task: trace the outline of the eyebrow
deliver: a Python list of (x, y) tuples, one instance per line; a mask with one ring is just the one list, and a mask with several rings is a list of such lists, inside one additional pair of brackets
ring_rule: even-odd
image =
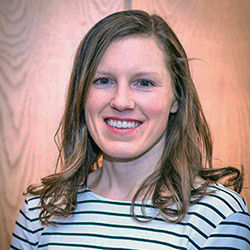
[[(157, 77), (161, 77), (161, 74), (157, 73), (159, 72), (147, 71), (138, 71), (140, 72), (135, 72), (137, 73), (133, 74), (133, 77), (140, 77), (149, 75), (153, 75)], [(98, 70), (97, 69), (96, 74), (101, 74), (107, 76), (114, 76), (113, 74), (108, 71), (102, 70)]]

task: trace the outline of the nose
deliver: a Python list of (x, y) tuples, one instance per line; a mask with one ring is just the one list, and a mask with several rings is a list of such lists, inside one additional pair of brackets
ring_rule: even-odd
[(117, 86), (114, 92), (114, 95), (111, 101), (111, 107), (119, 111), (130, 110), (134, 109), (135, 105), (135, 103), (133, 97), (133, 92), (132, 94), (130, 88), (127, 84), (121, 84)]

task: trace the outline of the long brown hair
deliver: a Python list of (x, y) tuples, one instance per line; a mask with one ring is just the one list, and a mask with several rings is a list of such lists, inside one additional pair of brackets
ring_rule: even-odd
[[(107, 48), (114, 41), (127, 36), (138, 35), (154, 37), (166, 57), (166, 66), (171, 75), (174, 94), (179, 105), (178, 112), (169, 115), (165, 141), (165, 148), (159, 166), (152, 175), (148, 177), (139, 189), (132, 200), (131, 211), (132, 216), (137, 219), (134, 213), (134, 204), (138, 196), (143, 194), (145, 200), (152, 195), (152, 201), (154, 206), (159, 209), (166, 221), (175, 222), (182, 220), (187, 212), (189, 206), (200, 200), (207, 192), (207, 188), (210, 183), (218, 181), (222, 177), (230, 176), (226, 184), (233, 187), (236, 191), (241, 192), (243, 177), (238, 169), (230, 167), (219, 169), (212, 169), (212, 144), (210, 132), (199, 101), (195, 87), (191, 78), (187, 56), (181, 44), (173, 31), (161, 17), (137, 10), (129, 10), (112, 14), (98, 22), (86, 35), (78, 47), (70, 80), (65, 110), (60, 127), (61, 142), (59, 144), (59, 171), (42, 179), (40, 186), (32, 185), (28, 187), (27, 193), (40, 195), (41, 205), (40, 220), (44, 225), (53, 224), (51, 220), (54, 217), (68, 217), (75, 209), (77, 205), (77, 194), (79, 190), (86, 187), (88, 175), (92, 170), (93, 165), (97, 162), (102, 153), (89, 134), (85, 124), (84, 109), (89, 89), (100, 61)], [(196, 177), (202, 177), (205, 181), (199, 186), (194, 185)], [(177, 211), (168, 210), (172, 204), (177, 204)]]

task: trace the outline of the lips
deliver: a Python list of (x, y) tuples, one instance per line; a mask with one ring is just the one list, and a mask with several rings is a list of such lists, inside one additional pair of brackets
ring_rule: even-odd
[(143, 122), (136, 121), (126, 120), (120, 121), (122, 120), (106, 119), (105, 121), (109, 126), (120, 129), (128, 129), (135, 128), (141, 125), (142, 123)]
[(142, 124), (144, 122), (141, 122), (141, 121), (128, 118), (118, 118), (111, 117), (104, 119), (105, 123), (109, 126), (108, 127), (112, 128), (116, 130), (134, 130)]

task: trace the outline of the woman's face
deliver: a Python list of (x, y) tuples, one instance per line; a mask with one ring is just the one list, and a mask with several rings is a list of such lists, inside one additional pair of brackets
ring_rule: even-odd
[(87, 100), (85, 108), (85, 115), (87, 127), (92, 137), (101, 150), (107, 155), (114, 158), (125, 159), (131, 159), (143, 155), (147, 152), (153, 151), (161, 152), (164, 146), (164, 132), (166, 127), (169, 114), (177, 111), (178, 107), (174, 100), (171, 84), (170, 74), (166, 68), (164, 55), (153, 38), (149, 37), (135, 36), (130, 36), (114, 42), (107, 49), (99, 65), (92, 85)]

